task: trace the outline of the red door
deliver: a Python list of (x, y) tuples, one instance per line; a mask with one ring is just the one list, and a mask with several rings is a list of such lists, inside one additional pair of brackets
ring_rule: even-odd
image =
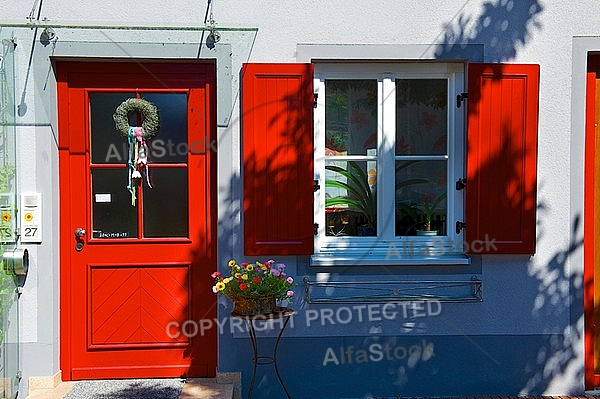
[[(216, 318), (216, 299), (211, 290), (210, 272), (215, 269), (216, 232), (213, 208), (215, 204), (215, 64), (209, 63), (69, 62), (57, 62), (58, 91), (60, 175), (61, 299), (61, 368), (66, 379), (196, 376), (214, 376), (216, 369), (216, 336), (213, 330), (201, 332), (189, 327), (202, 320)], [(123, 137), (116, 131), (113, 115), (117, 107), (129, 98), (139, 98), (154, 104), (158, 109), (160, 128), (155, 138), (148, 142), (149, 168), (140, 167), (143, 179), (130, 178), (128, 136)], [(141, 126), (151, 111), (129, 112), (129, 126)], [(135, 162), (135, 136), (131, 161)]]

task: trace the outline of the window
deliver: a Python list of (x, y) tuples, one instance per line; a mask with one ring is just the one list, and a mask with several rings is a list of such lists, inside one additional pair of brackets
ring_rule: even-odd
[[(405, 264), (453, 264), (470, 262), (463, 252), (478, 254), (534, 254), (536, 240), (537, 144), (539, 81), (540, 67), (534, 64), (493, 64), (431, 63), (416, 61), (412, 63), (329, 64), (325, 63), (284, 63), (244, 64), (242, 71), (241, 122), (243, 157), (243, 230), (245, 255), (312, 255), (312, 265)], [(436, 233), (422, 233), (428, 213), (433, 217), (430, 226)], [(468, 101), (463, 97), (467, 69)], [(360, 191), (368, 201), (358, 203)]]
[(456, 189), (456, 180), (464, 177), (464, 107), (458, 108), (455, 101), (456, 95), (464, 91), (464, 64), (376, 64), (367, 65), (319, 64), (315, 65), (315, 91), (318, 95), (315, 117), (315, 173), (323, 190), (318, 191), (315, 203), (315, 220), (318, 225), (318, 233), (315, 237), (315, 262), (326, 262), (335, 259), (336, 263), (377, 262), (423, 259), (445, 255), (461, 255), (455, 243), (461, 241), (453, 226), (455, 220), (462, 220), (464, 194)]

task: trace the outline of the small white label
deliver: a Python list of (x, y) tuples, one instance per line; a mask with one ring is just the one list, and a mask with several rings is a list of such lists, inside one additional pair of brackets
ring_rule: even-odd
[(42, 242), (42, 208), (41, 193), (32, 193), (30, 194), (22, 194), (20, 198), (20, 207), (19, 211), (20, 215), (21, 233), (21, 243), (38, 243)]
[(108, 203), (112, 202), (111, 194), (109, 193), (107, 194), (95, 194), (95, 202), (98, 203)]

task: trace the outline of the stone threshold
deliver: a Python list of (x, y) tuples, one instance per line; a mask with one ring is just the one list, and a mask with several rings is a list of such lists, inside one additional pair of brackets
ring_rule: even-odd
[[(216, 378), (190, 378), (186, 380), (181, 393), (179, 399), (240, 399), (241, 395), (240, 382), (241, 376), (237, 373), (222, 373)], [(64, 381), (56, 380), (56, 376), (51, 377), (33, 377), (34, 381), (30, 380), (30, 395), (25, 399), (61, 399), (68, 394), (78, 381)], [(55, 380), (58, 384), (54, 384)]]

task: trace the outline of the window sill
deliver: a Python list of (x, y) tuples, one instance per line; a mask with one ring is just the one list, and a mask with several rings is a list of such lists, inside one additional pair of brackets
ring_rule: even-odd
[(376, 255), (370, 254), (316, 254), (311, 256), (310, 265), (316, 267), (329, 266), (358, 266), (381, 265), (412, 265), (466, 265), (471, 264), (471, 257), (464, 254), (458, 254), (438, 256), (388, 256), (385, 254)]

